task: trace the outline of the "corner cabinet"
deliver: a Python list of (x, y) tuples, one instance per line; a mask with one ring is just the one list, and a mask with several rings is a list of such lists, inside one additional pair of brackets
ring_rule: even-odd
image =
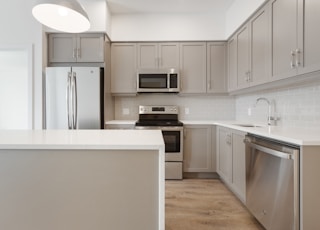
[(189, 42), (187, 43), (180, 43), (180, 73), (181, 89), (180, 93), (185, 94), (201, 94), (206, 93), (207, 87), (207, 78), (206, 67), (207, 61), (206, 42)]
[(179, 44), (177, 43), (139, 43), (137, 44), (138, 50), (138, 68), (143, 69), (162, 69), (179, 68)]
[(221, 178), (226, 184), (238, 197), (245, 204), (246, 190), (246, 183), (245, 152), (245, 145), (244, 143), (245, 133), (235, 130), (219, 126), (217, 129), (217, 167), (217, 172)]
[(137, 51), (137, 47), (135, 43), (113, 43), (111, 46), (111, 94), (136, 94), (136, 83), (137, 75), (136, 77), (137, 66), (136, 61)]
[(104, 34), (80, 34), (54, 33), (49, 35), (49, 63), (76, 63), (74, 62), (83, 63), (104, 63)]
[(251, 86), (258, 85), (270, 81), (271, 65), (271, 25), (270, 21), (271, 17), (269, 8), (266, 6), (256, 12), (256, 13), (246, 24), (242, 26), (228, 42), (228, 71), (229, 69), (228, 76), (229, 82), (228, 89), (231, 91), (247, 88)]
[(184, 125), (184, 160), (183, 162), (184, 172), (215, 172), (216, 170), (215, 165), (216, 167), (215, 158), (215, 129), (210, 125)]

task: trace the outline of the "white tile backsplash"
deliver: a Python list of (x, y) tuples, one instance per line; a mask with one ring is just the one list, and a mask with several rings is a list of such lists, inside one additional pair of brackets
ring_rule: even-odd
[[(255, 108), (254, 105), (258, 97), (264, 97), (275, 102), (276, 107), (276, 115), (280, 117), (277, 125), (288, 127), (320, 127), (320, 82), (307, 85), (302, 85), (288, 88), (271, 90), (266, 90), (256, 93), (234, 96), (181, 96), (169, 94), (144, 94), (133, 97), (115, 97), (115, 119), (122, 120), (138, 120), (138, 105), (178, 105), (180, 110), (179, 118), (182, 120), (235, 120), (258, 123), (267, 123), (267, 103), (261, 101)], [(251, 110), (251, 115), (248, 115), (248, 109)], [(123, 110), (130, 111), (128, 114)]]
[[(267, 121), (267, 103), (261, 102), (255, 107), (253, 106), (258, 97), (264, 97), (275, 102), (276, 108), (276, 113), (280, 118), (277, 125), (279, 126), (292, 127), (320, 127), (320, 82), (312, 85), (303, 85), (284, 89), (264, 91), (259, 93), (237, 96), (235, 100), (236, 108), (236, 118), (237, 120), (254, 122), (263, 123)], [(251, 108), (251, 116), (248, 115), (248, 108)]]
[[(235, 120), (235, 102), (234, 97), (228, 96), (181, 96), (169, 94), (142, 94), (135, 97), (115, 97), (115, 119), (122, 120), (134, 120), (138, 119), (138, 105), (178, 105), (180, 113), (179, 114), (179, 119), (182, 120)], [(123, 108), (126, 108), (130, 110), (130, 114), (125, 115), (123, 112)]]

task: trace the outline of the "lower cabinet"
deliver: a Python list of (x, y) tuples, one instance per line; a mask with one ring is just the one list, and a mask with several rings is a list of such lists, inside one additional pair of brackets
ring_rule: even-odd
[(217, 127), (217, 172), (221, 178), (225, 183), (237, 196), (245, 204), (246, 190), (245, 191), (246, 184), (246, 180), (245, 176), (246, 172), (245, 163), (245, 145), (243, 141), (245, 137), (246, 133), (231, 129), (223, 127)]
[(209, 125), (184, 125), (184, 163), (183, 161), (184, 172), (216, 172), (215, 140), (216, 140), (215, 135), (216, 131), (215, 130), (215, 126)]

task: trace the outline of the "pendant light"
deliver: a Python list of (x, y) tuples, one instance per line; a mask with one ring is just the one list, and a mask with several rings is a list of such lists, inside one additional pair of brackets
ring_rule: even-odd
[(87, 14), (84, 9), (81, 5), (77, 0), (37, 0), (35, 5), (32, 10), (33, 16), (41, 23), (46, 26), (59, 31), (73, 33), (79, 33), (87, 31), (90, 27), (90, 22)]

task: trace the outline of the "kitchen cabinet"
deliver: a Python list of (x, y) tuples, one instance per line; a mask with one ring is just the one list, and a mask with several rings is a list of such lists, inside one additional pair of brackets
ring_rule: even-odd
[(206, 65), (207, 61), (206, 44), (205, 42), (187, 42), (183, 43), (180, 43), (180, 76), (181, 88), (180, 93), (191, 94), (197, 94), (206, 93), (207, 89), (207, 82)]
[(240, 30), (237, 34), (236, 36), (237, 40), (237, 89), (241, 88), (246, 87), (249, 81), (250, 73), (250, 55), (249, 57), (250, 52), (249, 47), (250, 49), (249, 28), (249, 24), (245, 24)]
[[(320, 20), (320, 5), (318, 0), (299, 0), (298, 3), (298, 51), (296, 59), (297, 59), (298, 71), (301, 74), (307, 73), (320, 70), (320, 33), (318, 32), (319, 28)], [(303, 37), (300, 35), (303, 34)]]
[(237, 89), (237, 43), (236, 36), (233, 36), (233, 37), (229, 39), (228, 44), (228, 91), (232, 91)]
[(297, 32), (297, 0), (271, 0), (271, 4), (270, 4), (272, 15), (272, 79), (279, 79), (294, 76), (298, 73), (295, 67), (295, 61), (296, 49), (298, 49)]
[(245, 137), (245, 133), (235, 130), (222, 127), (218, 127), (217, 130), (217, 171), (222, 180), (226, 183), (231, 190), (237, 195), (240, 200), (245, 203), (245, 196), (246, 192), (245, 188), (246, 184), (245, 172), (245, 145), (243, 141)]
[(227, 78), (226, 74), (227, 66), (226, 68), (227, 56), (227, 44), (224, 42), (208, 42), (207, 45), (207, 93), (226, 93), (227, 91)]
[(225, 181), (229, 183), (233, 182), (232, 181), (232, 144), (231, 135), (228, 129), (224, 128), (218, 127), (217, 132), (217, 171), (220, 177)]
[(136, 94), (136, 75), (137, 67), (136, 60), (137, 48), (135, 43), (113, 43), (111, 46), (111, 93), (116, 94)]
[[(183, 147), (184, 155), (184, 172), (215, 172), (216, 170), (215, 165), (216, 167), (215, 160), (215, 149), (212, 148), (212, 146), (216, 142), (212, 140), (212, 125), (184, 125), (184, 149)], [(215, 140), (215, 131), (213, 135)]]
[(271, 17), (269, 7), (266, 6), (261, 9), (253, 16), (249, 22), (250, 28), (250, 69), (247, 80), (250, 86), (261, 84), (270, 81), (271, 69), (271, 23), (270, 21)]
[(320, 14), (319, 16), (320, 6), (318, 0), (272, 0), (270, 5), (272, 13), (272, 78), (276, 80), (307, 73), (320, 70), (320, 47), (319, 43), (320, 35), (318, 32), (318, 26), (320, 22)]
[(104, 62), (104, 34), (80, 34), (54, 33), (49, 35), (49, 63), (73, 63), (77, 62), (82, 63), (99, 63)]
[(268, 82), (270, 80), (271, 68), (271, 34), (270, 11), (268, 7), (263, 7), (242, 27), (237, 32), (228, 42), (229, 52), (229, 91), (233, 91)]
[(165, 69), (176, 68), (176, 70), (179, 66), (179, 44), (177, 43), (138, 43), (138, 68), (145, 69)]

